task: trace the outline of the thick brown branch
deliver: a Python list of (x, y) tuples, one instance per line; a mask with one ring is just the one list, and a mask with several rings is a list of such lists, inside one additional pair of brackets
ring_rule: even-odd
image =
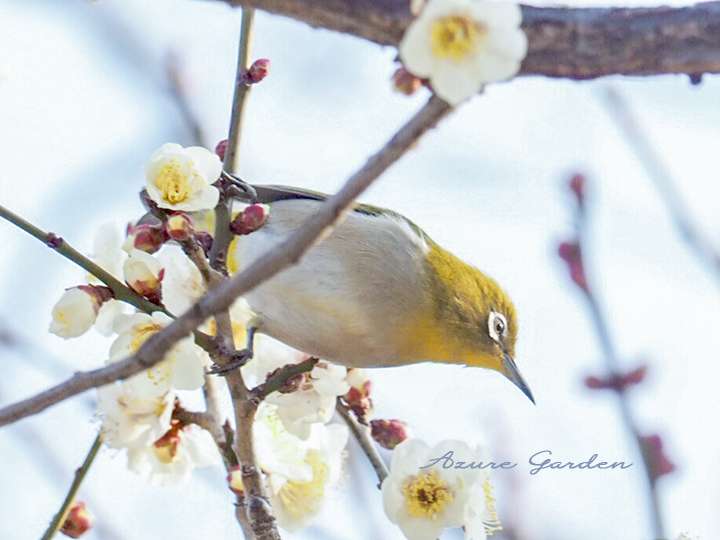
[[(720, 72), (720, 2), (707, 2), (688, 7), (626, 8), (579, 8), (523, 6), (523, 28), (530, 40), (528, 54), (521, 67), (521, 74), (578, 79), (589, 79), (613, 74), (628, 75), (646, 75), (680, 73), (692, 75)], [(409, 10), (410, 0), (220, 0), (232, 5), (250, 6), (273, 13), (290, 17), (312, 25), (350, 34), (384, 45), (397, 45), (412, 18)]]
[(331, 231), (332, 227), (351, 206), (354, 200), (376, 179), (397, 160), (425, 133), (434, 126), (450, 111), (450, 107), (438, 98), (432, 97), (423, 108), (410, 119), (388, 142), (380, 151), (369, 158), (365, 165), (350, 178), (340, 190), (320, 205), (317, 212), (283, 242), (251, 264), (242, 272), (234, 276), (209, 292), (185, 313), (145, 342), (137, 353), (129, 358), (95, 370), (78, 373), (66, 381), (27, 399), (0, 409), (0, 427), (41, 411), (59, 402), (89, 389), (105, 385), (117, 380), (126, 378), (158, 363), (172, 346), (195, 329), (210, 316), (223, 310), (227, 310), (236, 298), (247, 292), (285, 268), (298, 262), (304, 253), (320, 239)]

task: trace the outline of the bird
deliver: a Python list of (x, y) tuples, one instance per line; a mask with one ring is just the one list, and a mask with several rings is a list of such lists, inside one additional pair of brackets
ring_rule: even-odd
[[(246, 294), (245, 299), (254, 314), (247, 331), (247, 353), (251, 358), (255, 333), (265, 334), (309, 355), (352, 368), (386, 367), (425, 362), (456, 364), (493, 370), (504, 376), (535, 404), (533, 394), (520, 372), (514, 358), (518, 327), (516, 310), (511, 299), (495, 280), (442, 247), (411, 220), (394, 211), (357, 202), (329, 235), (308, 250), (298, 263), (273, 276)], [(284, 240), (318, 210), (328, 195), (300, 188), (272, 185), (252, 185), (254, 202), (269, 205), (269, 215), (264, 225), (251, 234), (239, 236), (228, 254), (228, 265), (238, 273)]]

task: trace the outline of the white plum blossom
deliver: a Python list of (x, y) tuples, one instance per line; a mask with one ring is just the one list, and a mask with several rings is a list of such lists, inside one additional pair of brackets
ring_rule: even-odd
[[(132, 394), (143, 399), (148, 399), (163, 395), (171, 389), (184, 390), (194, 390), (200, 388), (204, 381), (204, 370), (210, 361), (206, 352), (195, 344), (191, 335), (177, 342), (160, 363), (127, 379), (124, 383)], [(144, 342), (172, 321), (168, 316), (160, 312), (155, 312), (151, 315), (140, 313), (120, 317), (116, 320), (115, 329), (119, 335), (110, 347), (110, 362), (121, 360), (137, 352)]]
[(337, 397), (346, 394), (351, 387), (346, 380), (347, 369), (321, 360), (315, 366), (311, 372), (305, 376), (298, 389), (289, 393), (274, 392), (267, 397), (268, 402), (278, 406), (278, 415), (288, 431), (301, 438), (305, 439), (310, 436), (312, 425), (318, 423), (327, 423), (334, 413)]
[[(115, 223), (109, 222), (99, 226), (94, 237), (91, 259), (103, 269), (119, 280), (123, 280), (123, 263), (127, 255), (122, 248), (122, 238)], [(112, 335), (112, 325), (115, 318), (125, 312), (125, 303), (111, 298), (101, 305), (95, 324), (95, 329), (105, 337)], [(102, 285), (101, 281), (92, 274), (87, 274), (88, 283), (94, 285)]]
[(254, 436), (261, 467), (268, 479), (268, 490), (275, 514), (281, 527), (293, 531), (309, 525), (319, 514), (328, 495), (340, 479), (345, 448), (348, 438), (348, 429), (342, 424), (314, 424), (307, 440), (298, 437), (286, 430), (278, 415), (278, 407), (263, 403), (259, 409), (254, 428)]
[(150, 445), (170, 429), (171, 419), (175, 397), (175, 393), (167, 392), (159, 396), (147, 398), (136, 396), (131, 385), (118, 382), (111, 385), (105, 386), (98, 389), (98, 412), (102, 422), (103, 441), (109, 446), (115, 448), (145, 447)]
[(178, 144), (169, 143), (163, 145), (153, 153), (146, 167), (146, 188), (150, 197), (160, 208), (184, 211), (196, 211), (214, 208), (219, 199), (219, 190), (211, 184), (220, 177), (222, 165), (217, 155), (202, 147), (189, 147), (185, 148)]
[(417, 77), (429, 79), (436, 94), (452, 105), (456, 105), (477, 93), (485, 84), (511, 78), (518, 72), (521, 63), (527, 52), (527, 38), (520, 27), (522, 15), (519, 5), (508, 2), (496, 2), (488, 0), (429, 0), (417, 18), (406, 30), (399, 47), (400, 57), (406, 69)]
[(67, 289), (52, 309), (52, 318), (49, 328), (49, 332), (66, 339), (81, 336), (92, 327), (96, 320), (102, 301), (99, 295), (94, 292), (94, 288), (89, 286), (81, 286)]
[(206, 293), (207, 287), (198, 269), (182, 251), (179, 246), (167, 246), (158, 254), (158, 260), (165, 270), (162, 283), (162, 296), (164, 304), (169, 311), (176, 315), (181, 315)]
[(136, 292), (153, 300), (160, 300), (161, 283), (164, 275), (164, 270), (161, 263), (151, 255), (143, 251), (136, 249), (132, 249), (124, 263), (123, 268), (124, 279), (129, 286)]
[(128, 449), (128, 465), (131, 470), (147, 478), (151, 484), (166, 485), (181, 483), (187, 480), (195, 468), (207, 467), (219, 464), (220, 460), (217, 448), (210, 434), (205, 430), (193, 424), (186, 425), (175, 422), (164, 435), (150, 445), (133, 447)]
[(478, 510), (486, 501), (482, 487), (487, 478), (487, 472), (476, 467), (457, 468), (444, 461), (431, 464), (435, 460), (452, 452), (456, 459), (466, 463), (483, 461), (484, 455), (479, 448), (471, 449), (465, 442), (450, 440), (444, 441), (432, 447), (417, 439), (408, 439), (397, 446), (393, 452), (390, 474), (382, 483), (382, 493), (385, 512), (391, 521), (399, 526), (408, 540), (436, 540), (444, 528), (468, 526), (473, 540), (484, 540), (484, 528), (477, 525), (483, 523), (485, 513)]

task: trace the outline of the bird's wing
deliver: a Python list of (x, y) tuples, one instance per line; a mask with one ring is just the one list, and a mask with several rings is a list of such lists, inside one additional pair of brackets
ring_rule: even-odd
[[(297, 187), (274, 185), (254, 185), (253, 186), (257, 193), (257, 198), (258, 202), (268, 204), (279, 201), (303, 199), (310, 200), (323, 201), (329, 197), (327, 194), (302, 188)], [(408, 218), (392, 210), (363, 203), (355, 203), (353, 206), (353, 211), (370, 216), (387, 216), (405, 221), (417, 235), (429, 241), (429, 238), (423, 230)]]

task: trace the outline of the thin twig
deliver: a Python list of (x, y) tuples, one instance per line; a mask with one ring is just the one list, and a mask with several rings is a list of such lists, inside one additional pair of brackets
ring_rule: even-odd
[(284, 269), (299, 262), (305, 252), (322, 238), (330, 233), (333, 227), (351, 207), (355, 199), (451, 110), (449, 105), (433, 96), (384, 146), (380, 151), (369, 158), (365, 165), (352, 176), (339, 191), (317, 206), (319, 210), (282, 242), (254, 261), (244, 270), (210, 291), (185, 313), (159, 332), (151, 336), (135, 354), (123, 360), (99, 369), (78, 373), (69, 379), (36, 395), (0, 409), (0, 427), (42, 411), (57, 403), (87, 390), (129, 377), (160, 362), (167, 351), (181, 339), (188, 335), (210, 316), (229, 308), (236, 298), (246, 293)]
[(102, 445), (102, 436), (98, 433), (82, 465), (77, 469), (72, 483), (60, 508), (54, 517), (43, 536), (41, 540), (50, 540), (63, 525), (82, 483), (93, 463)]
[(698, 259), (713, 273), (720, 286), (720, 254), (692, 219), (691, 214), (671, 174), (665, 166), (661, 157), (653, 147), (627, 103), (619, 93), (612, 88), (608, 88), (604, 94), (604, 101), (611, 116), (620, 129), (628, 143), (634, 150), (646, 170), (677, 229)]
[(47, 233), (0, 204), (0, 217), (10, 222), (39, 240), (44, 244), (93, 275), (111, 289), (115, 298), (130, 304), (145, 312), (164, 311), (163, 307), (149, 301), (135, 292), (108, 272), (75, 249), (66, 241), (53, 233)]
[(378, 488), (382, 483), (389, 473), (387, 466), (378, 452), (375, 444), (370, 435), (369, 428), (360, 424), (353, 416), (349, 408), (338, 397), (336, 408), (337, 412), (342, 416), (371, 464), (378, 478)]
[(250, 393), (251, 398), (258, 400), (264, 400), (270, 394), (281, 389), (287, 384), (290, 379), (307, 372), (311, 371), (318, 362), (318, 358), (311, 357), (299, 363), (286, 365), (275, 373), (264, 383), (254, 388)]
[[(631, 408), (625, 391), (616, 391), (616, 396), (622, 423), (636, 446), (637, 451), (641, 457), (643, 465), (644, 476), (647, 483), (647, 492), (649, 496), (652, 526), (654, 538), (660, 539), (665, 538), (663, 519), (653, 476), (652, 465), (643, 448), (638, 422)], [(609, 326), (601, 308), (598, 299), (591, 286), (586, 284), (584, 297), (588, 300), (592, 322), (595, 328), (603, 353), (605, 368), (609, 377), (620, 373), (619, 356), (610, 332)], [(580, 253), (583, 268), (588, 268), (584, 250), (582, 249), (587, 232), (587, 213), (583, 210), (579, 210), (577, 216), (578, 240), (581, 246)]]

